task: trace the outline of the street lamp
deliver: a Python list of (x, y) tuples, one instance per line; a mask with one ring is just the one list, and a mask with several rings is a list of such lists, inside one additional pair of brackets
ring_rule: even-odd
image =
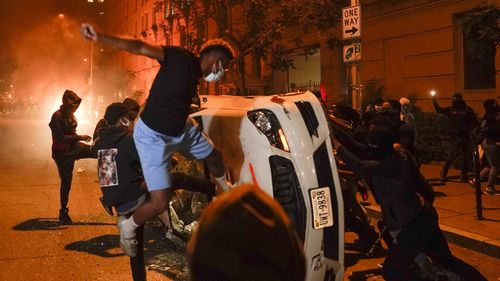
[(92, 108), (93, 102), (93, 48), (94, 42), (95, 41), (91, 40), (90, 57), (90, 67), (89, 86), (89, 111), (92, 112), (93, 112), (93, 106)]

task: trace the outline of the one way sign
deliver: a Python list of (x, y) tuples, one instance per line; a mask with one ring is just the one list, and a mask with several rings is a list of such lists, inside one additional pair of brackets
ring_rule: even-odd
[(358, 4), (358, 6), (354, 6), (343, 8), (342, 11), (343, 35), (343, 39), (348, 39), (362, 36), (361, 35), (361, 8)]

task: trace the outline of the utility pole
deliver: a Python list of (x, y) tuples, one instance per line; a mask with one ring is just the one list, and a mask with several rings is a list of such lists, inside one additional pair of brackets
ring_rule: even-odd
[(89, 40), (91, 41), (90, 56), (90, 66), (89, 85), (89, 110), (92, 115), (93, 113), (93, 48), (94, 42), (93, 40)]

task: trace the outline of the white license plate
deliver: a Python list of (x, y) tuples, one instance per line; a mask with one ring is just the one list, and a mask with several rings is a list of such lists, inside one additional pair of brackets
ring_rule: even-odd
[(332, 226), (334, 222), (332, 212), (332, 206), (330, 194), (330, 189), (327, 187), (323, 187), (321, 188), (317, 188), (309, 190), (313, 215), (313, 229), (319, 229)]

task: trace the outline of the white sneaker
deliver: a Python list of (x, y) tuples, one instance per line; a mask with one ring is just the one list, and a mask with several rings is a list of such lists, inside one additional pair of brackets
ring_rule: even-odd
[(136, 238), (136, 236), (135, 229), (131, 228), (132, 229), (126, 229), (129, 228), (125, 222), (128, 219), (124, 216), (120, 216), (118, 219), (117, 224), (120, 234), (120, 246), (122, 250), (127, 256), (134, 257), (137, 255), (137, 248), (138, 242)]

